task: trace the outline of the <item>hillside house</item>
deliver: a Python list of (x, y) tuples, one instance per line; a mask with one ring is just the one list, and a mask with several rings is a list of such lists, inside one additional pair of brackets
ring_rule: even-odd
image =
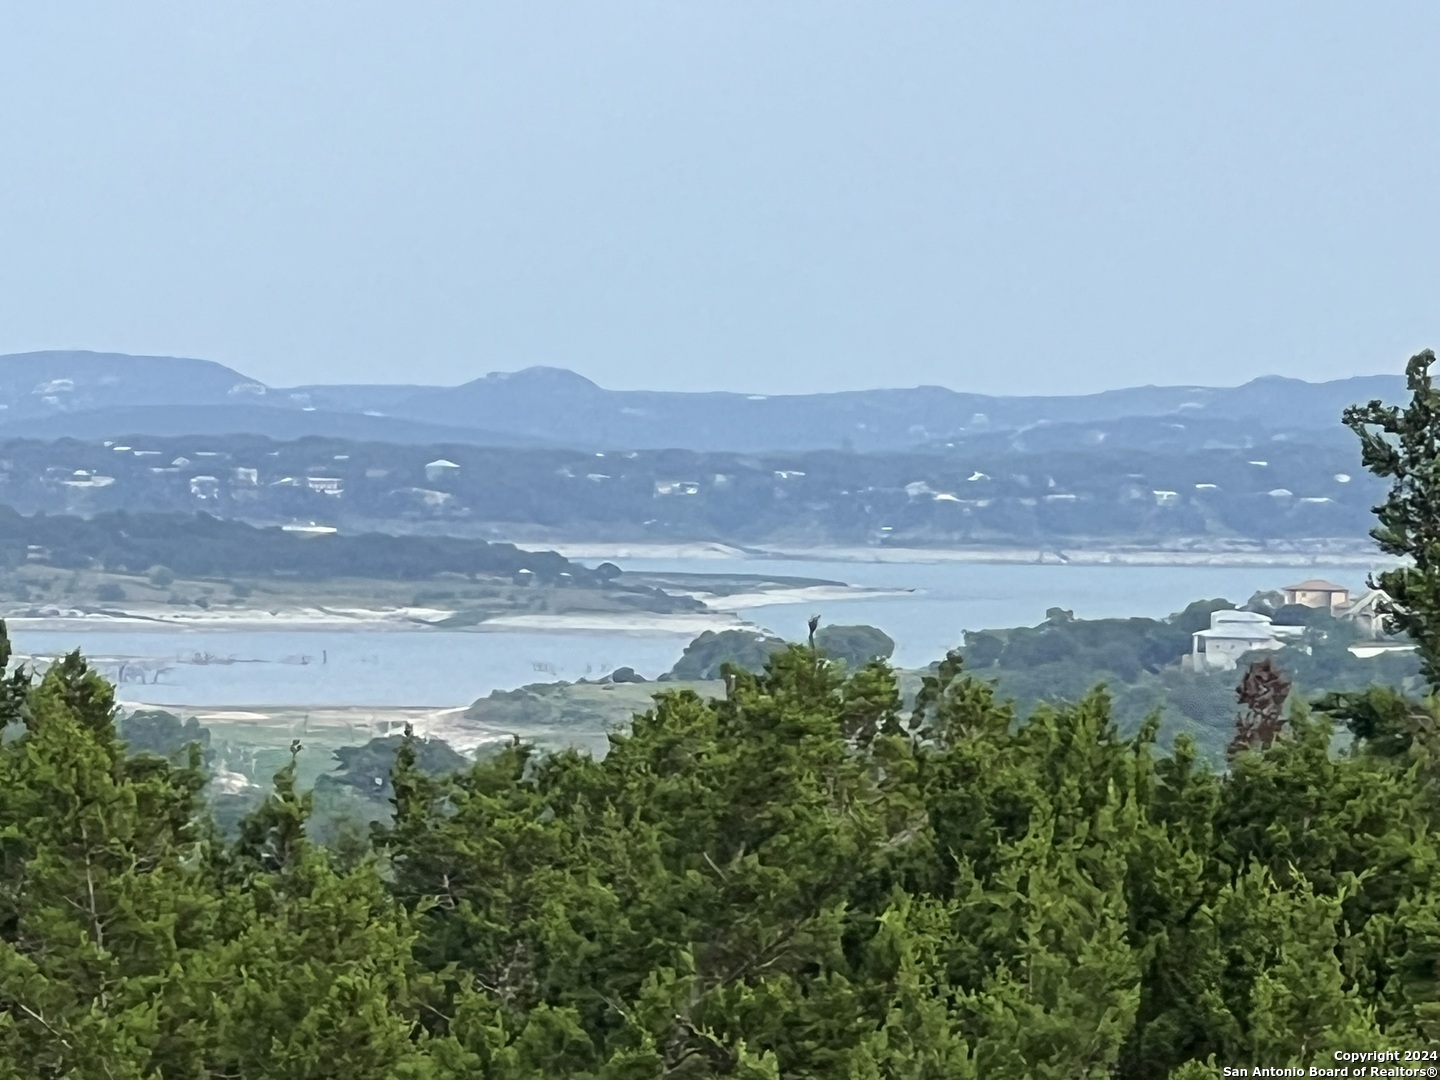
[(191, 477), (189, 484), (191, 495), (197, 498), (206, 499), (213, 499), (218, 497), (219, 489), (219, 482), (216, 477), (207, 475)]
[(332, 496), (340, 496), (343, 492), (343, 479), (336, 477), (312, 476), (306, 478), (305, 485), (311, 491)]
[(409, 488), (397, 493), (419, 501), (424, 507), (433, 508), (442, 507), (453, 500), (454, 496), (450, 493), (436, 490), (419, 488)]
[(1307, 607), (1334, 610), (1348, 605), (1350, 601), (1350, 592), (1348, 588), (1323, 579), (1309, 579), (1296, 584), (1283, 587), (1284, 602), (1288, 605), (1302, 605)]
[(1380, 637), (1384, 634), (1384, 618), (1380, 610), (1380, 603), (1388, 598), (1383, 591), (1371, 589), (1354, 601), (1333, 611), (1337, 618), (1353, 622), (1363, 635), (1372, 639)]
[(1303, 633), (1303, 628), (1276, 627), (1272, 625), (1270, 618), (1260, 613), (1234, 610), (1212, 612), (1210, 628), (1193, 633), (1189, 667), (1196, 671), (1234, 670), (1245, 653), (1258, 650), (1272, 650), (1284, 648), (1288, 639)]
[(99, 488), (109, 486), (115, 482), (114, 477), (93, 473), (86, 470), (76, 470), (69, 479), (61, 482), (67, 486), (74, 488)]
[(460, 465), (446, 459), (438, 459), (425, 465), (424, 469), (427, 480), (434, 482), (454, 476), (458, 473)]

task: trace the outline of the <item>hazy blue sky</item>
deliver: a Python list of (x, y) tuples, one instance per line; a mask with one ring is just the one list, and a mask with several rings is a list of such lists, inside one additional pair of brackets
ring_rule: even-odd
[(1146, 382), (1238, 383), (1263, 372), (1322, 378), (1398, 369), (1413, 349), (1440, 341), (1440, 144), (1440, 5), (1333, 3), (741, 3), (158, 3), (136, 1), (0, 5), (0, 351), (73, 347), (214, 357), (278, 386), (308, 381), (449, 382), (537, 363), (569, 366), (607, 386), (778, 392), (928, 383), (988, 392), (1075, 392)]

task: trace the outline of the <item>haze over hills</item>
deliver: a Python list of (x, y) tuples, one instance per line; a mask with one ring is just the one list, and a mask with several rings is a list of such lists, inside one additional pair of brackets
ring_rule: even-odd
[[(315, 385), (276, 389), (210, 360), (55, 350), (0, 356), (0, 437), (263, 434), (282, 439), (313, 435), (387, 442), (751, 452), (848, 448), (860, 451), (890, 451), (971, 441), (1040, 439), (1052, 446), (1061, 432), (1038, 434), (1036, 425), (1061, 425), (1076, 446), (1115, 437), (1111, 429), (1073, 429), (1074, 425), (1110, 424), (1117, 431), (1186, 432), (1183, 443), (1232, 445), (1278, 434), (1314, 432), (1317, 438), (1334, 437), (1344, 406), (1373, 398), (1396, 398), (1405, 389), (1399, 376), (1366, 376), (1321, 383), (1265, 376), (1238, 387), (1146, 386), (1080, 396), (987, 396), (931, 387), (770, 396), (729, 392), (695, 393), (608, 390), (569, 370), (544, 366), (487, 375), (457, 387)], [(1133, 418), (1166, 418), (1164, 425), (1132, 423)]]
[(806, 450), (847, 446), (860, 451), (899, 450), (934, 441), (1018, 430), (1042, 423), (1092, 423), (1141, 416), (1167, 416), (1192, 424), (1243, 422), (1265, 430), (1338, 428), (1341, 412), (1348, 404), (1401, 393), (1404, 380), (1390, 376), (1368, 376), (1317, 384), (1266, 376), (1238, 388), (1136, 387), (1083, 396), (994, 397), (926, 387), (781, 396), (605, 390), (571, 371), (534, 367), (521, 372), (492, 374), (455, 388), (417, 393), (391, 406), (393, 414), (455, 424), (468, 421), (493, 430), (522, 430), (529, 434), (602, 446), (648, 449), (679, 448), (707, 451)]
[(182, 405), (166, 404), (60, 411), (44, 416), (0, 420), (0, 438), (71, 438), (87, 440), (135, 436), (166, 437), (188, 435), (211, 436), (258, 435), (284, 440), (317, 437), (410, 445), (448, 443), (515, 448), (555, 445), (548, 440), (515, 433), (462, 428), (357, 412), (324, 411), (250, 403)]

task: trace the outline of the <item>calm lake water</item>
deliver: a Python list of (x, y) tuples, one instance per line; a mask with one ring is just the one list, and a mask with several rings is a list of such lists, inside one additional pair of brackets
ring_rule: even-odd
[[(118, 676), (118, 660), (130, 659), (151, 670), (162, 667), (158, 683), (128, 681), (121, 686), (121, 700), (159, 705), (462, 706), (494, 690), (534, 682), (599, 676), (625, 664), (650, 678), (673, 666), (688, 638), (672, 634), (606, 633), (195, 630), (189, 631), (14, 631), (16, 652), (53, 655), (79, 646), (111, 678)], [(921, 667), (961, 642), (964, 630), (1035, 624), (1052, 605), (1074, 610), (1077, 617), (1164, 616), (1199, 598), (1224, 597), (1240, 604), (1257, 590), (1277, 588), (1303, 577), (1324, 576), (1359, 589), (1365, 575), (1354, 568), (1296, 567), (1081, 567), (1058, 565), (885, 564), (776, 560), (626, 560), (625, 567), (636, 570), (761, 574), (821, 578), (917, 592), (901, 596), (757, 607), (742, 612), (745, 618), (788, 638), (803, 639), (807, 617), (817, 613), (827, 623), (870, 623), (883, 629), (897, 641), (896, 663)]]
[(718, 560), (709, 563), (629, 560), (623, 565), (630, 570), (688, 570), (821, 578), (874, 587), (919, 590), (913, 595), (751, 608), (743, 616), (787, 638), (804, 638), (808, 616), (818, 613), (826, 623), (866, 623), (884, 629), (897, 641), (896, 663), (905, 667), (924, 666), (962, 642), (963, 631), (1039, 624), (1049, 607), (1072, 609), (1078, 618), (1165, 617), (1197, 599), (1223, 597), (1240, 605), (1258, 590), (1277, 589), (1305, 578), (1324, 577), (1357, 590), (1364, 586), (1365, 572), (1352, 566), (1232, 567), (1140, 567), (1015, 564), (872, 563), (768, 560)]

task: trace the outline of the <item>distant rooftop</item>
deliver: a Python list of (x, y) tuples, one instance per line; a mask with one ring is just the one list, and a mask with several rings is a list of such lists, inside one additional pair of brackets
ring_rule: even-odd
[(1221, 624), (1237, 625), (1242, 624), (1254, 624), (1267, 625), (1272, 622), (1270, 617), (1262, 613), (1233, 609), (1222, 609), (1211, 613), (1211, 624), (1212, 628)]
[(1266, 641), (1274, 640), (1276, 636), (1271, 627), (1259, 624), (1243, 623), (1229, 623), (1196, 632), (1195, 637), (1209, 639)]
[(1284, 591), (1335, 592), (1350, 592), (1349, 588), (1323, 579), (1310, 579), (1300, 583), (1282, 587)]

